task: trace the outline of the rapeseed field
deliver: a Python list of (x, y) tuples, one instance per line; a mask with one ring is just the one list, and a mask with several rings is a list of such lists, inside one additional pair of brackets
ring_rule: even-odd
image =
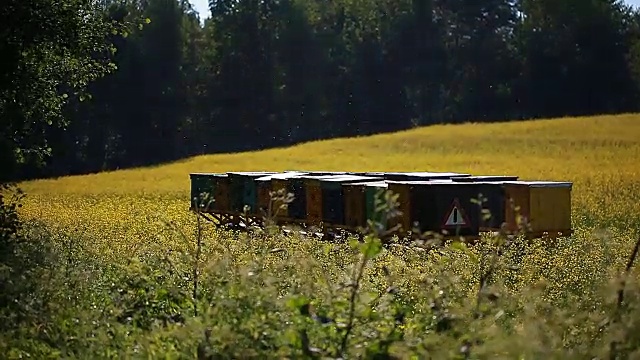
[(505, 123), (432, 126), (403, 132), (358, 138), (320, 141), (287, 148), (247, 153), (199, 156), (167, 165), (56, 179), (27, 182), (21, 185), (28, 195), (25, 207), (25, 215), (48, 220), (70, 228), (93, 228), (102, 234), (105, 229), (127, 229), (134, 233), (139, 232), (156, 219), (183, 221), (188, 217), (189, 173), (198, 172), (312, 170), (345, 171), (448, 171), (478, 174), (517, 175), (523, 179), (573, 181), (573, 207), (576, 226), (588, 221), (588, 225), (605, 227), (611, 225), (636, 228), (639, 224), (640, 201), (640, 118), (637, 114), (597, 117)]
[[(34, 315), (34, 324), (0, 337), (0, 350), (12, 356), (62, 355), (71, 357), (192, 358), (381, 358), (602, 358), (609, 355), (637, 357), (640, 288), (634, 264), (630, 265), (624, 288), (618, 279), (625, 273), (640, 227), (640, 114), (483, 124), (439, 125), (390, 134), (312, 142), (287, 148), (243, 153), (198, 156), (167, 165), (21, 183), (27, 195), (20, 213), (29, 221), (28, 236), (51, 255), (30, 286), (42, 289), (32, 300), (52, 304), (47, 313)], [(250, 234), (219, 231), (189, 213), (189, 172), (276, 171), (285, 170), (378, 171), (448, 171), (488, 175), (518, 175), (521, 179), (573, 181), (573, 236), (555, 240), (489, 239), (473, 247), (455, 242), (429, 252), (421, 247), (381, 246), (374, 238), (364, 242), (328, 243), (296, 235), (284, 236), (270, 229)]]

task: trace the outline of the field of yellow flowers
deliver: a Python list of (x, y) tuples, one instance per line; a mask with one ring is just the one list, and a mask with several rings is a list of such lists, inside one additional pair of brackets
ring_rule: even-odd
[(76, 231), (97, 233), (104, 237), (109, 248), (116, 249), (115, 244), (128, 248), (140, 245), (140, 237), (148, 239), (151, 229), (157, 229), (156, 221), (174, 221), (185, 226), (185, 231), (192, 228), (189, 206), (189, 172), (315, 170), (346, 171), (448, 171), (481, 174), (513, 174), (525, 179), (542, 179), (574, 182), (573, 196), (574, 224), (603, 227), (614, 224), (619, 227), (635, 229), (640, 223), (640, 115), (623, 115), (506, 123), (433, 126), (404, 132), (367, 137), (314, 142), (288, 148), (246, 153), (200, 156), (162, 166), (30, 182), (21, 185), (28, 195), (24, 214)]
[[(76, 321), (77, 327), (48, 324), (59, 333), (47, 332), (46, 350), (7, 341), (14, 354), (56, 352), (73, 356), (158, 356), (168, 354), (196, 357), (206, 353), (224, 357), (345, 357), (393, 354), (399, 357), (513, 358), (602, 357), (614, 354), (636, 355), (640, 307), (617, 301), (618, 277), (623, 272), (640, 231), (640, 115), (622, 115), (485, 124), (441, 125), (382, 135), (314, 142), (286, 148), (237, 154), (206, 155), (160, 166), (28, 182), (19, 185), (27, 194), (21, 214), (43, 225), (33, 232), (50, 240), (65, 265), (48, 274), (47, 283), (60, 289), (49, 301), (64, 303), (70, 310), (58, 314), (58, 321)], [(436, 252), (407, 248), (380, 248), (376, 242), (332, 244), (267, 232), (249, 235), (219, 232), (189, 212), (189, 172), (307, 170), (364, 171), (448, 171), (490, 175), (518, 175), (523, 179), (573, 181), (573, 236), (550, 243), (541, 240), (488, 243), (473, 247), (455, 243)], [(624, 299), (638, 299), (640, 289), (630, 277)], [(65, 298), (71, 293), (81, 294), (72, 307)], [(100, 345), (83, 337), (112, 341), (112, 345)], [(71, 336), (75, 342), (60, 339)]]

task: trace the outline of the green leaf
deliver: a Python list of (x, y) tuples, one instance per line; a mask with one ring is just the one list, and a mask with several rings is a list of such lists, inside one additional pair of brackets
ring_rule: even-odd
[(464, 252), (467, 250), (467, 245), (459, 241), (455, 241), (451, 243), (450, 247), (454, 250), (456, 250)]
[(310, 304), (310, 300), (304, 296), (300, 295), (298, 296), (294, 296), (290, 298), (287, 302), (287, 307), (288, 307), (293, 310), (297, 310), (299, 311), (305, 306)]
[(349, 245), (352, 250), (354, 250), (359, 249), (360, 245), (360, 243), (357, 238), (351, 238), (349, 241)]
[(373, 258), (382, 252), (382, 244), (379, 238), (375, 237), (368, 237), (366, 242), (363, 246), (361, 251), (364, 256), (368, 258)]

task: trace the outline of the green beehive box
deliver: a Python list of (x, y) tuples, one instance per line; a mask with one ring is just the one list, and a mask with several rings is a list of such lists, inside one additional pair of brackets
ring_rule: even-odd
[(275, 172), (228, 172), (230, 189), (229, 199), (230, 201), (230, 212), (243, 213), (245, 205), (249, 206), (249, 213), (254, 214), (257, 210), (257, 185), (255, 181), (257, 179), (268, 175), (275, 174)]
[(190, 192), (190, 199), (191, 209), (195, 209), (199, 206), (203, 210), (212, 210), (220, 207), (219, 204), (224, 202), (220, 199), (216, 199), (219, 197), (221, 181), (227, 180), (227, 175), (218, 173), (191, 173), (190, 176), (191, 185)]
[(374, 182), (365, 184), (365, 203), (366, 211), (365, 213), (366, 217), (365, 221), (371, 220), (375, 222), (382, 222), (382, 214), (376, 212), (376, 197), (382, 199), (383, 196), (388, 187), (387, 183), (383, 181), (379, 182)]
[(338, 175), (321, 178), (319, 179), (322, 195), (322, 213), (323, 221), (329, 224), (340, 226), (346, 225), (345, 210), (345, 201), (343, 184), (370, 181), (381, 180), (380, 178), (352, 175)]

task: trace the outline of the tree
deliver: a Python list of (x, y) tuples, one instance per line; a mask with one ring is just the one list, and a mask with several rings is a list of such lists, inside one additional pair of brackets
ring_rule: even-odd
[(30, 161), (41, 162), (49, 152), (47, 140), (45, 134), (48, 127), (65, 127), (69, 123), (63, 115), (63, 107), (72, 98), (85, 99), (87, 84), (116, 69), (110, 61), (113, 50), (112, 44), (106, 40), (110, 34), (130, 31), (130, 24), (107, 21), (104, 11), (106, 4), (88, 0), (64, 0), (56, 2), (45, 0), (22, 1), (18, 0), (6, 0), (0, 10), (0, 52), (4, 58), (0, 65), (0, 172), (0, 181), (7, 181), (13, 178), (18, 165)]
[(621, 1), (611, 0), (521, 0), (521, 9), (525, 15), (519, 34), (519, 48), (524, 59), (521, 91), (522, 97), (531, 116), (551, 116), (580, 115), (617, 112), (630, 108), (635, 91), (628, 60), (629, 44), (627, 39), (625, 22), (628, 10)]

